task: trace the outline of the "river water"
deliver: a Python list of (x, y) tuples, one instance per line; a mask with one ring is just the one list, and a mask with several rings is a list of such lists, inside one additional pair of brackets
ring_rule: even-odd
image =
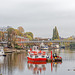
[[(61, 56), (63, 60), (61, 61), (63, 62), (51, 63), (43, 62), (39, 62), (33, 63), (35, 62), (29, 62), (26, 57), (28, 55), (25, 53), (9, 53), (5, 54), (8, 55), (6, 57), (0, 56), (0, 74), (3, 75), (65, 75), (63, 74), (68, 75), (72, 75), (70, 74), (75, 75), (75, 50), (65, 49), (67, 50), (61, 49), (62, 50), (56, 49), (58, 50), (53, 50), (53, 52), (55, 52), (60, 56)], [(45, 52), (48, 52), (48, 56), (49, 55), (51, 50)]]

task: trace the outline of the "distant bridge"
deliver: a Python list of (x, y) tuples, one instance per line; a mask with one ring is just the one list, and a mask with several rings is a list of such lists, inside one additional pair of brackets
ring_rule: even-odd
[[(70, 42), (71, 43), (75, 42), (75, 40), (53, 40), (49, 41), (22, 41), (17, 43), (43, 43), (41, 42), (46, 43), (51, 43), (49, 42), (54, 43), (66, 43)], [(7, 44), (7, 40), (6, 42), (0, 42), (0, 44)]]
[(17, 42), (20, 43), (43, 43), (41, 42), (46, 43), (51, 43), (49, 42), (54, 43), (66, 43), (70, 42), (71, 43), (75, 42), (75, 40), (52, 40), (50, 41), (29, 41)]

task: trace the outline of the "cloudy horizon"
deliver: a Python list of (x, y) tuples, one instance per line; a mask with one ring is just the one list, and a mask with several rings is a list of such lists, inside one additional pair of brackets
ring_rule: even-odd
[(33, 0), (0, 0), (0, 27), (7, 26), (12, 26), (14, 28), (18, 28), (16, 27), (22, 26), (24, 28), (25, 32), (30, 31), (34, 34), (34, 37), (44, 37), (51, 38), (53, 33), (53, 29), (56, 25), (60, 36), (63, 37), (68, 37), (74, 35), (75, 35), (74, 32), (75, 34), (75, 28), (74, 30), (75, 26), (75, 1), (73, 0), (35, 0), (37, 1)]

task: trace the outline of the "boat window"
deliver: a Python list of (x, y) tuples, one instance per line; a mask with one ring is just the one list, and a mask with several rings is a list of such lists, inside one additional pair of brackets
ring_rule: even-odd
[(38, 47), (37, 48), (38, 50)]
[(33, 46), (33, 50), (37, 50), (38, 48), (38, 46)]
[(35, 64), (35, 67), (37, 67), (37, 64)]
[(35, 50), (36, 50), (35, 46), (34, 49)]
[(32, 57), (32, 55), (29, 56)]
[(35, 58), (38, 58), (38, 56), (35, 56)]
[(43, 59), (45, 56), (42, 56)]

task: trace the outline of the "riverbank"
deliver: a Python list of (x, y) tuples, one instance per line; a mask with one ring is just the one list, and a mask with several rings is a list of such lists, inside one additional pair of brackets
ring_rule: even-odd
[(23, 49), (19, 49), (11, 48), (4, 48), (4, 52), (7, 53), (18, 52), (25, 52), (27, 51)]

